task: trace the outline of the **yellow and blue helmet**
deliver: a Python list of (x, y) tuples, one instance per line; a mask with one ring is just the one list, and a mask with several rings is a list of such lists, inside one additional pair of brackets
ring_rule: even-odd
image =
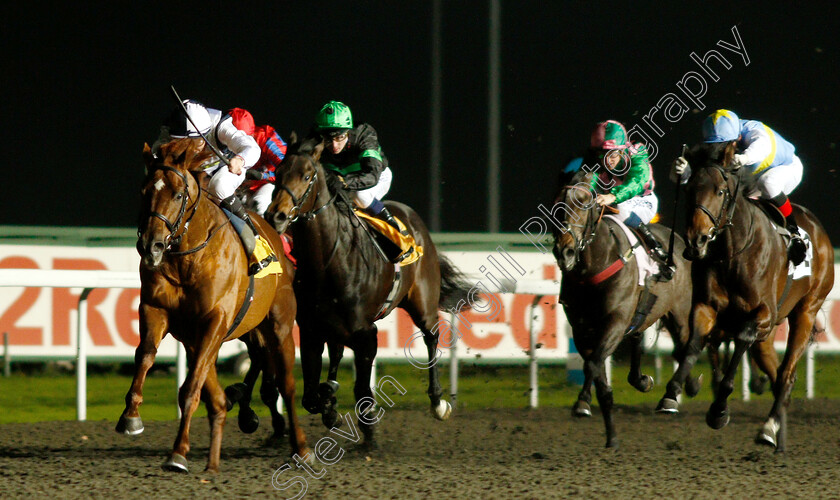
[(719, 109), (707, 117), (704, 121), (702, 127), (703, 140), (707, 143), (714, 143), (734, 141), (739, 138), (741, 129), (739, 117), (734, 112), (724, 109)]

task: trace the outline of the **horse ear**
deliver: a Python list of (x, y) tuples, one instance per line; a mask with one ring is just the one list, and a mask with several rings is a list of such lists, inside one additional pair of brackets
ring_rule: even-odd
[(150, 166), (154, 160), (154, 154), (151, 149), (148, 143), (144, 143), (144, 147), (142, 155), (145, 163), (148, 166)]
[(737, 147), (737, 141), (731, 141), (726, 147), (724, 151), (723, 157), (723, 161), (722, 163), (725, 168), (728, 168), (735, 154)]
[(297, 144), (298, 142), (298, 137), (296, 131), (293, 130), (289, 133), (288, 138), (288, 144), (289, 146), (293, 146)]
[(315, 161), (319, 161), (321, 153), (323, 152), (324, 147), (324, 143), (325, 142), (321, 141), (315, 147), (311, 155), (312, 157)]

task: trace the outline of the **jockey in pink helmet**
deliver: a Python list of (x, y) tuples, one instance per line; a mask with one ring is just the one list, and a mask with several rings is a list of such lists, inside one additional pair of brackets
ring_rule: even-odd
[(619, 212), (618, 216), (629, 226), (637, 229), (642, 236), (651, 255), (660, 265), (659, 280), (668, 281), (673, 275), (673, 270), (669, 265), (668, 255), (647, 225), (657, 213), (658, 199), (653, 191), (655, 184), (653, 178), (652, 169), (646, 147), (640, 143), (633, 144), (629, 141), (625, 127), (617, 121), (608, 120), (598, 124), (592, 133), (588, 160), (584, 164), (597, 164), (596, 174), (592, 177), (591, 186), (596, 195), (595, 203), (602, 206), (615, 204)]
[[(772, 129), (761, 122), (753, 120), (742, 120), (732, 111), (719, 109), (705, 119), (702, 126), (703, 138), (705, 143), (735, 142), (737, 148), (730, 165), (733, 169), (746, 168), (756, 177), (756, 185), (760, 193), (761, 198), (769, 201), (777, 207), (786, 220), (786, 227), (792, 236), (788, 251), (791, 262), (796, 266), (803, 261), (807, 252), (807, 245), (800, 235), (797, 223), (791, 215), (792, 209), (788, 196), (800, 183), (803, 173), (803, 164), (795, 152), (795, 147)], [(681, 157), (674, 162), (674, 173), (680, 176), (682, 184), (687, 182), (691, 171), (686, 159)]]

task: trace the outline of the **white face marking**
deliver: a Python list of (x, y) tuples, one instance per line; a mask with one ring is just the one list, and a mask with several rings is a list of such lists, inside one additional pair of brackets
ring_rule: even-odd
[(164, 181), (161, 179), (159, 179), (154, 185), (156, 191), (160, 191), (165, 185)]

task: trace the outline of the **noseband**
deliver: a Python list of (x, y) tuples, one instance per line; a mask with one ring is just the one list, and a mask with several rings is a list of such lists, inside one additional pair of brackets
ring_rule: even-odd
[[(314, 172), (303, 194), (299, 201), (290, 188), (284, 184), (279, 184), (279, 187), (288, 194), (291, 198), (293, 206), (288, 215), (290, 224), (302, 217), (305, 222), (313, 219), (336, 199), (334, 196), (319, 208), (305, 213), (301, 213), (302, 207), (312, 192), (318, 177), (318, 170), (314, 167)], [(310, 163), (315, 167), (314, 159), (308, 154), (303, 153), (299, 156), (305, 156)], [(312, 206), (315, 207), (320, 193), (316, 193)]]
[[(724, 188), (720, 189), (724, 197), (719, 214), (715, 217), (710, 210), (700, 203), (695, 203), (695, 209), (698, 209), (704, 213), (711, 219), (713, 226), (708, 235), (710, 242), (715, 240), (719, 234), (732, 225), (732, 220), (734, 213), (736, 199), (729, 187), (729, 181), (727, 171), (721, 167), (713, 166), (714, 169), (720, 172), (724, 182)], [(736, 175), (737, 183), (735, 189), (736, 194), (740, 186), (740, 177)], [(726, 215), (726, 220), (724, 221), (724, 215)]]
[[(201, 189), (198, 189), (198, 194), (196, 200), (192, 205), (190, 215), (184, 220), (187, 209), (187, 204), (190, 199), (189, 190), (189, 186), (187, 178), (182, 172), (175, 168), (167, 166), (159, 166), (157, 170), (171, 171), (180, 177), (184, 184), (184, 190), (182, 193), (182, 200), (178, 215), (174, 222), (170, 222), (165, 215), (158, 212), (150, 212), (149, 216), (158, 218), (164, 223), (169, 231), (169, 233), (164, 240), (167, 252), (174, 246), (176, 247), (180, 245), (182, 237), (186, 232), (192, 219), (196, 212), (201, 195)], [(138, 227), (138, 239), (142, 236), (141, 228)], [(180, 227), (183, 222), (183, 229)]]

